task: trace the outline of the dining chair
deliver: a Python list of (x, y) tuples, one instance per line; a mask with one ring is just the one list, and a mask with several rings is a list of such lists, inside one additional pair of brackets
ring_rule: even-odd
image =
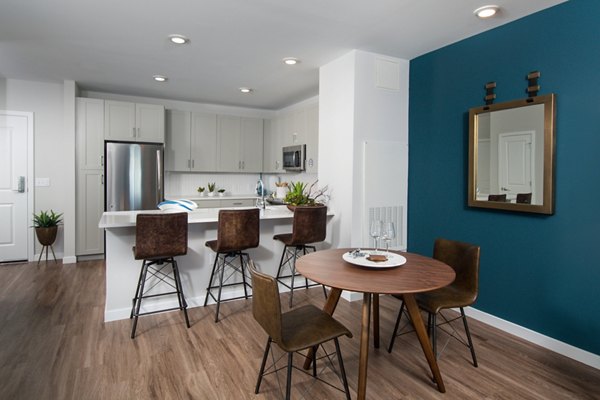
[[(443, 262), (453, 268), (456, 274), (455, 280), (448, 286), (428, 292), (417, 293), (415, 297), (420, 308), (428, 313), (428, 330), (435, 356), (437, 357), (437, 326), (449, 325), (452, 330), (448, 334), (469, 348), (471, 353), (474, 366), (478, 366), (477, 360), (465, 313), (463, 308), (471, 305), (476, 301), (478, 294), (478, 278), (480, 259), (480, 247), (476, 245), (439, 238), (435, 240), (433, 258)], [(391, 353), (396, 337), (402, 334), (398, 334), (398, 330), (405, 306), (402, 301), (388, 350)], [(460, 336), (451, 324), (458, 319), (462, 319), (466, 336), (466, 341)], [(460, 315), (455, 317), (445, 316), (441, 311), (449, 308), (460, 308)], [(439, 323), (437, 319), (438, 314), (442, 317), (443, 321)]]
[[(296, 261), (300, 256), (305, 255), (310, 251), (316, 251), (314, 244), (325, 240), (326, 236), (327, 212), (327, 207), (323, 206), (297, 206), (294, 210), (292, 233), (277, 234), (272, 239), (281, 241), (284, 245), (276, 277), (280, 284), (290, 289), (289, 307), (293, 307), (294, 282), (295, 278), (300, 276), (296, 271), (295, 265)], [(284, 267), (289, 267), (290, 275), (284, 275)], [(305, 277), (305, 288), (316, 285), (317, 284), (309, 285)], [(323, 291), (326, 299), (327, 293), (323, 285)], [(289, 285), (287, 279), (291, 279)]]
[[(134, 319), (130, 338), (134, 339), (139, 316), (178, 309), (183, 311), (187, 328), (191, 327), (187, 312), (187, 304), (183, 292), (178, 265), (174, 257), (187, 254), (188, 236), (188, 215), (185, 211), (181, 213), (161, 214), (137, 214), (136, 219), (136, 239), (133, 251), (135, 260), (143, 260), (135, 295), (132, 301), (132, 307), (129, 319)], [(162, 296), (172, 296), (177, 295), (178, 306), (157, 310), (141, 312), (142, 300)], [(158, 283), (164, 283), (174, 289), (173, 291), (157, 293), (153, 290)], [(171, 274), (164, 270), (169, 264), (172, 268)], [(149, 289), (145, 286), (149, 282)]]
[(502, 202), (506, 202), (506, 194), (492, 194), (488, 195), (488, 201)]
[(518, 193), (516, 196), (516, 203), (525, 204), (531, 204), (532, 194), (533, 193)]
[[(253, 289), (252, 310), (254, 318), (268, 334), (268, 338), (261, 365), (255, 390), (255, 394), (259, 393), (261, 383), (264, 376), (279, 370), (274, 363), (265, 371), (267, 359), (273, 342), (288, 355), (287, 369), (286, 400), (290, 399), (291, 391), (292, 369), (295, 368), (304, 373), (304, 369), (293, 366), (293, 355), (303, 350), (312, 349), (315, 356), (313, 363), (312, 376), (316, 379), (335, 387), (317, 376), (317, 360), (328, 359), (331, 367), (341, 380), (346, 398), (350, 400), (350, 395), (338, 338), (344, 335), (351, 338), (352, 334), (346, 327), (325, 312), (313, 305), (306, 305), (282, 314), (277, 281), (274, 277), (257, 271), (253, 261), (249, 261), (249, 268), (252, 277)], [(332, 340), (334, 341), (339, 367), (339, 374), (334, 368), (331, 358), (332, 354), (328, 354), (323, 344)], [(320, 346), (325, 354), (320, 357), (316, 357), (317, 351)]]

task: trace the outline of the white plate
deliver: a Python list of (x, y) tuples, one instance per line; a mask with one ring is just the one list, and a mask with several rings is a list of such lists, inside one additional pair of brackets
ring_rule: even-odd
[(364, 256), (354, 258), (349, 252), (344, 253), (342, 257), (344, 261), (348, 262), (352, 264), (370, 268), (378, 269), (383, 268), (391, 268), (396, 267), (402, 265), (406, 263), (406, 258), (401, 255), (394, 253), (390, 252), (389, 255), (384, 252), (378, 252), (377, 255), (385, 255), (389, 258), (387, 261), (379, 262), (374, 262), (367, 259), (367, 257), (373, 252), (361, 251), (366, 255)]

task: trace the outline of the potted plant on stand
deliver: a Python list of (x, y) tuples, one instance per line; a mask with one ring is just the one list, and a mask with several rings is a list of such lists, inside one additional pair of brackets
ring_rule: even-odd
[(46, 251), (46, 263), (48, 259), (48, 247), (52, 252), (55, 263), (57, 262), (52, 245), (56, 239), (58, 226), (62, 221), (62, 213), (56, 213), (52, 210), (49, 211), (40, 211), (40, 213), (33, 215), (33, 226), (35, 230), (37, 238), (41, 245), (43, 246), (38, 261), (38, 265), (45, 249)]
[(314, 181), (309, 187), (307, 183), (301, 182), (292, 182), (288, 187), (289, 190), (285, 197), (285, 201), (289, 210), (294, 211), (296, 206), (326, 206), (326, 196), (325, 194), (328, 189), (328, 186), (318, 189), (313, 189), (318, 181)]

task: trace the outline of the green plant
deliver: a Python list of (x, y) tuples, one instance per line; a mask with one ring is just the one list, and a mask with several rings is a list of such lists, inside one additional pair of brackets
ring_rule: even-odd
[(33, 213), (33, 227), (38, 228), (42, 228), (53, 227), (58, 225), (62, 222), (62, 218), (63, 213), (57, 214), (52, 210), (48, 211), (41, 211), (37, 214)]
[(323, 204), (318, 200), (322, 198), (328, 189), (327, 185), (320, 189), (313, 190), (318, 181), (316, 181), (309, 186), (307, 183), (301, 182), (292, 182), (288, 187), (289, 190), (284, 200), (288, 204), (295, 206), (302, 205), (307, 205), (311, 206)]
[(226, 190), (222, 188), (217, 191), (220, 193), (224, 193)]
[(199, 186), (201, 187), (198, 187), (197, 191), (200, 193), (203, 193), (205, 191), (205, 187)]
[(214, 181), (213, 183), (209, 183), (207, 184), (208, 188), (209, 193), (210, 192), (214, 192), (216, 187), (216, 183)]

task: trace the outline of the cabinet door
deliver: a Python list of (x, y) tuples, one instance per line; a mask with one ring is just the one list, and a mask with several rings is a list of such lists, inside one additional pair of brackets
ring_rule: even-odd
[(98, 228), (98, 223), (102, 215), (104, 207), (104, 199), (103, 170), (86, 170), (78, 169), (77, 184), (76, 207), (77, 218), (76, 239), (76, 254), (81, 255), (102, 254), (104, 251), (104, 231)]
[(306, 144), (307, 134), (307, 113), (306, 109), (301, 109), (295, 111), (292, 116), (292, 144), (297, 145)]
[(104, 100), (84, 98), (77, 98), (76, 103), (77, 108), (76, 121), (76, 139), (77, 147), (76, 156), (78, 169), (103, 169), (104, 145)]
[(241, 119), (240, 117), (227, 116), (218, 116), (218, 146), (219, 150), (218, 159), (218, 170), (222, 172), (238, 172), (241, 170), (240, 147)]
[(167, 127), (164, 160), (165, 158), (165, 171), (189, 171), (191, 166), (190, 147), (191, 117), (190, 112), (177, 110), (167, 110), (166, 115)]
[(104, 136), (106, 140), (116, 140), (135, 141), (137, 136), (136, 127), (136, 117), (135, 104), (133, 103), (117, 101), (107, 101), (105, 103), (105, 109)]
[(221, 200), (220, 203), (220, 207), (226, 208), (227, 207), (253, 207), (257, 204), (255, 199), (228, 199), (226, 200)]
[(280, 117), (279, 129), (281, 136), (281, 142), (282, 146), (289, 146), (294, 144), (294, 134), (295, 130), (294, 125), (294, 117), (292, 112), (288, 112)]
[(263, 158), (263, 172), (272, 173), (278, 173), (283, 172), (282, 165), (282, 154), (281, 135), (278, 129), (280, 123), (279, 119), (273, 119), (271, 120), (264, 120)]
[(241, 123), (241, 148), (242, 172), (261, 172), (263, 167), (263, 120), (256, 118), (242, 118)]
[(137, 141), (146, 142), (151, 142), (164, 143), (165, 137), (165, 113), (164, 106), (160, 105), (144, 104), (135, 104), (135, 121), (137, 133)]
[(308, 108), (306, 116), (307, 116), (306, 155), (306, 173), (318, 173), (318, 117), (318, 105), (315, 105)]
[(212, 172), (217, 170), (217, 118), (216, 114), (194, 112), (192, 115), (191, 138), (190, 144), (191, 146), (191, 171), (201, 171)]

